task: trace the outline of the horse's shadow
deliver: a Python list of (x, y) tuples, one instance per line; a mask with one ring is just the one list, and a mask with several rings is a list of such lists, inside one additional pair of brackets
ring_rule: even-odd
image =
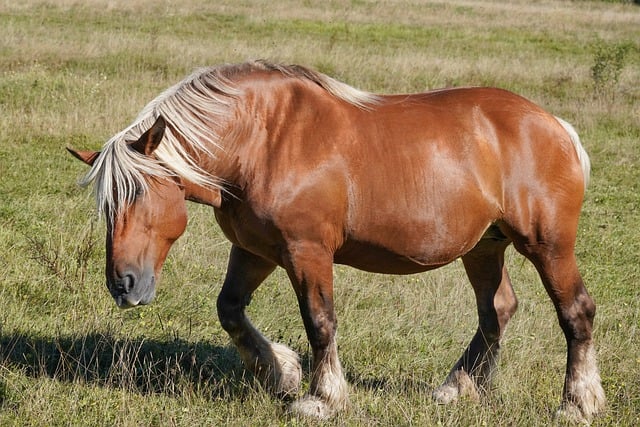
[[(140, 338), (136, 339), (118, 338), (110, 334), (94, 333), (84, 335), (45, 337), (21, 334), (7, 334), (0, 332), (0, 367), (16, 371), (33, 378), (49, 378), (64, 382), (90, 384), (108, 388), (122, 389), (141, 394), (161, 394), (178, 397), (187, 393), (198, 393), (206, 399), (241, 399), (261, 387), (253, 376), (244, 369), (236, 350), (231, 346), (219, 346), (204, 342), (190, 342), (177, 338), (164, 341)], [(411, 389), (430, 389), (427, 383), (406, 378), (397, 383), (386, 378), (362, 376), (347, 367), (346, 377), (355, 388), (370, 391), (380, 391), (397, 387)], [(309, 374), (310, 362), (308, 354), (302, 354), (301, 361), (305, 373)], [(0, 405), (5, 399), (6, 387), (0, 374)]]
[(73, 336), (42, 337), (20, 334), (5, 334), (0, 332), (0, 367), (20, 372), (32, 378), (48, 377), (59, 381), (85, 383), (113, 388), (124, 389), (143, 394), (159, 393), (177, 396), (192, 392), (201, 393), (211, 399), (238, 397), (252, 380), (247, 377), (235, 349), (229, 346), (219, 346), (204, 342), (195, 343), (177, 339), (164, 341), (145, 339), (121, 339), (109, 334), (97, 333)]

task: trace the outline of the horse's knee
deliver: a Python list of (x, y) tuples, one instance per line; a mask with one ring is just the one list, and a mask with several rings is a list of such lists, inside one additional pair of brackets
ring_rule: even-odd
[[(322, 352), (333, 342), (337, 328), (337, 321), (332, 302), (329, 300), (323, 301), (324, 304), (313, 304), (302, 297), (299, 302), (305, 328), (311, 347), (316, 351)], [(315, 306), (312, 310), (311, 306)]]
[(250, 298), (240, 299), (231, 298), (222, 293), (218, 296), (217, 303), (217, 312), (220, 323), (223, 329), (230, 334), (238, 330), (241, 326), (244, 314), (244, 309), (248, 304)]

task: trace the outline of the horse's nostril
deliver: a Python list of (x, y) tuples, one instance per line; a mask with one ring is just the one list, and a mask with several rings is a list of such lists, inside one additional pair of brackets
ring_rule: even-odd
[(129, 274), (123, 278), (122, 288), (125, 293), (129, 293), (132, 289), (134, 285), (134, 280), (133, 275)]
[(119, 293), (126, 294), (130, 292), (134, 288), (135, 282), (135, 278), (133, 274), (126, 274), (121, 277), (115, 280), (114, 286), (114, 290), (115, 290)]

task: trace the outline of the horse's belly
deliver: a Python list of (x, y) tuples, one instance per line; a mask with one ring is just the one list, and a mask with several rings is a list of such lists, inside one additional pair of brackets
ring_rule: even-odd
[(367, 243), (352, 241), (348, 241), (334, 254), (334, 263), (348, 265), (361, 270), (377, 273), (392, 274), (409, 274), (422, 272), (440, 267), (449, 263), (459, 257), (461, 253), (442, 254), (437, 257), (430, 257), (419, 255), (412, 255), (399, 253), (383, 247)]

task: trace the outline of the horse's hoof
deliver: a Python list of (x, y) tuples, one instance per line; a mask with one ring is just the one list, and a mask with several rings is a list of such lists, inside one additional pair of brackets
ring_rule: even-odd
[(447, 384), (443, 384), (432, 392), (432, 398), (439, 404), (448, 404), (458, 399), (459, 392), (458, 394), (458, 388), (452, 385)]
[(337, 410), (329, 406), (325, 401), (320, 398), (315, 396), (308, 395), (294, 402), (290, 405), (289, 410), (292, 414), (300, 416), (314, 418), (322, 420), (327, 420), (336, 414)]
[(433, 391), (432, 396), (437, 403), (444, 404), (450, 403), (461, 397), (465, 397), (472, 401), (477, 402), (480, 400), (480, 395), (477, 386), (468, 374), (462, 370), (458, 370), (451, 374), (445, 383)]
[(555, 420), (572, 425), (590, 425), (591, 423), (590, 418), (585, 417), (581, 410), (577, 406), (570, 404), (563, 404), (556, 412), (554, 416)]
[(296, 395), (300, 387), (302, 376), (302, 368), (297, 353), (284, 345), (272, 342), (271, 347), (275, 360), (276, 366), (276, 373), (275, 384), (273, 384), (273, 390), (276, 395), (284, 397)]

